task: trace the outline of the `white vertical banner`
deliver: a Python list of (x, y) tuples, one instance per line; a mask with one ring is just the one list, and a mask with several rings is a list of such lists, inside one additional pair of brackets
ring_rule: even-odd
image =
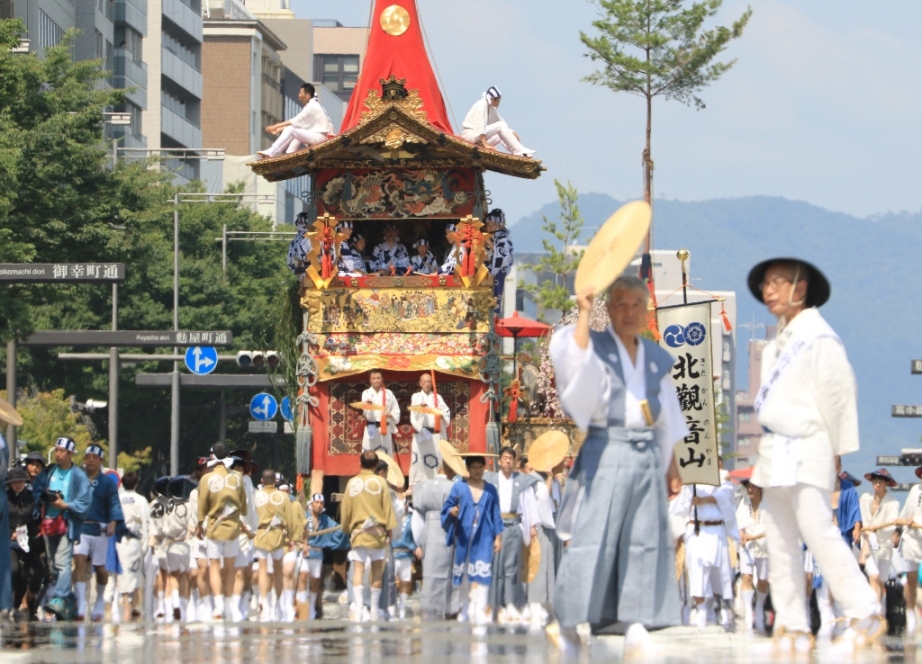
[(662, 336), (660, 345), (676, 358), (671, 374), (681, 408), (689, 430), (689, 435), (675, 447), (675, 457), (683, 484), (696, 484), (719, 485), (718, 448), (712, 369), (712, 347), (710, 337), (710, 301), (697, 303), (657, 309), (657, 324)]

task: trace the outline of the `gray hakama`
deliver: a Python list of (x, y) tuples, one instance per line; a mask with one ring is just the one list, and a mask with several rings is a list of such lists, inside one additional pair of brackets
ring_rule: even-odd
[(675, 575), (675, 558), (668, 524), (665, 473), (660, 464), (660, 454), (650, 431), (632, 431), (613, 427), (607, 430), (591, 428), (571, 472), (562, 508), (564, 519), (576, 517), (573, 536), (563, 554), (556, 581), (553, 608), (559, 623), (569, 628), (588, 621), (597, 630), (616, 622), (640, 623), (649, 629), (680, 624), (680, 607)]
[(423, 552), (423, 579), (420, 597), (421, 607), (424, 616), (441, 619), (458, 613), (460, 609), (459, 588), (453, 585), (451, 576), (454, 554), (454, 546), (446, 545), (446, 536), (441, 524), (441, 510), (454, 483), (443, 475), (438, 475), (432, 479), (421, 482), (414, 487), (413, 508), (424, 521), (424, 529), (419, 544)]
[(556, 579), (556, 570), (560, 555), (560, 542), (555, 529), (544, 526), (538, 526), (538, 540), (540, 547), (540, 562), (536, 576), (527, 586), (527, 603), (539, 603), (543, 605), (549, 605), (551, 600)]
[[(673, 358), (654, 343), (641, 338), (634, 364), (622, 343), (611, 330), (590, 333), (591, 348), (580, 350), (573, 340), (573, 326), (556, 331), (551, 347), (562, 404), (579, 426), (589, 432), (571, 471), (558, 517), (558, 531), (563, 539), (569, 539), (558, 570), (552, 608), (558, 621), (565, 628), (588, 622), (596, 633), (616, 623), (625, 626), (638, 622), (649, 629), (678, 625), (681, 621), (673, 545), (669, 525), (665, 476), (674, 444), (688, 433), (670, 377)], [(652, 427), (645, 422), (640, 403), (645, 400), (654, 421)]]
[[(507, 508), (509, 512), (503, 512), (503, 521), (505, 528), (501, 536), (501, 549), (493, 558), (492, 570), (493, 578), (489, 592), (489, 605), (496, 611), (503, 607), (511, 605), (520, 610), (525, 607), (527, 598), (526, 585), (522, 577), (522, 549), (526, 542), (530, 542), (530, 534), (527, 538), (524, 530), (540, 523), (535, 510), (534, 486), (539, 480), (535, 476), (514, 471), (511, 476), (512, 488), (509, 506), (500, 505), (500, 509)], [(484, 479), (500, 489), (500, 472), (489, 472), (484, 474)], [(513, 513), (518, 515), (514, 518), (507, 516)]]

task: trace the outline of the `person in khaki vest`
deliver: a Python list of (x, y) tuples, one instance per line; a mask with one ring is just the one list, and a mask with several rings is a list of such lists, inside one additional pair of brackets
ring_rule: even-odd
[[(221, 459), (223, 444), (214, 445), (213, 452), (218, 459), (212, 470), (202, 477), (199, 487), (198, 516), (199, 525), (196, 530), (196, 537), (206, 539), (206, 554), (209, 561), (211, 585), (214, 593), (214, 619), (223, 619), (226, 605), (231, 619), (240, 619), (239, 611), (231, 600), (234, 587), (235, 563), (239, 548), (238, 538), (241, 528), (240, 518), (247, 514), (246, 494), (241, 473), (227, 469), (234, 460), (233, 456)], [(222, 589), (222, 594), (217, 593), (218, 589)]]
[(343, 532), (350, 534), (352, 548), (347, 556), (353, 567), (353, 602), (350, 613), (353, 620), (359, 620), (362, 613), (364, 591), (363, 586), (365, 566), (371, 566), (371, 616), (374, 621), (378, 618), (378, 608), (381, 592), (386, 550), (390, 531), (397, 527), (389, 489), (385, 479), (374, 474), (378, 464), (378, 457), (374, 451), (364, 451), (360, 458), (361, 472), (347, 483), (341, 507), (341, 520)]
[(292, 502), (288, 494), (276, 488), (276, 472), (270, 468), (262, 472), (262, 487), (255, 493), (255, 502), (258, 514), (258, 528), (254, 541), (256, 557), (259, 561), (259, 589), (262, 601), (261, 621), (272, 621), (291, 617), (278, 609), (293, 604), (293, 590), (283, 591), (284, 582), (282, 558), (289, 547), (294, 544), (302, 544), (304, 540), (305, 520), (298, 505)]

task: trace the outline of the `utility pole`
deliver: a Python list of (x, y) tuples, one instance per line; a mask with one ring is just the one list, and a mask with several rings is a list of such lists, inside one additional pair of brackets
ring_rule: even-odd
[[(116, 470), (118, 469), (118, 419), (119, 397), (119, 376), (120, 364), (118, 348), (112, 345), (109, 350), (109, 398), (108, 403), (109, 413), (109, 428), (108, 428), (110, 467)], [(111, 325), (113, 331), (117, 331), (118, 290), (118, 283), (112, 283), (112, 316)]]

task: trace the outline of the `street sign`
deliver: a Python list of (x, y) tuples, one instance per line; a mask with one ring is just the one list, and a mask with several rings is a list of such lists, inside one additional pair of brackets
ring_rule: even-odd
[(249, 410), (252, 417), (257, 420), (263, 421), (272, 420), (278, 411), (278, 404), (276, 400), (272, 395), (263, 392), (256, 395), (251, 399)]
[(911, 366), (911, 374), (922, 374), (922, 359), (913, 359)]
[(30, 263), (14, 264), (0, 263), (0, 281), (19, 283), (52, 283), (56, 282), (79, 283), (120, 283), (125, 281), (125, 265), (121, 263), (70, 263), (50, 264)]
[(915, 483), (898, 483), (896, 486), (889, 488), (889, 491), (902, 492), (907, 492), (911, 490)]
[(283, 433), (286, 434), (293, 434), (294, 430), (292, 426), (292, 423), (288, 421), (284, 421)]
[(278, 427), (278, 422), (274, 421), (248, 421), (248, 433), (277, 433)]
[(185, 354), (185, 364), (189, 371), (197, 375), (206, 375), (212, 372), (216, 368), (218, 361), (218, 353), (215, 347), (209, 346), (195, 346), (188, 349)]
[(901, 456), (877, 456), (875, 465), (880, 466), (898, 466), (902, 465)]
[(282, 400), (280, 404), (280, 408), (283, 419), (287, 422), (291, 422), (293, 418), (292, 415), (291, 401), (290, 397), (285, 396)]
[(922, 405), (893, 405), (891, 416), (894, 417), (922, 417)]
[(36, 331), (21, 344), (25, 346), (124, 346), (135, 347), (158, 346), (226, 346), (232, 344), (233, 338), (231, 331), (120, 331)]

